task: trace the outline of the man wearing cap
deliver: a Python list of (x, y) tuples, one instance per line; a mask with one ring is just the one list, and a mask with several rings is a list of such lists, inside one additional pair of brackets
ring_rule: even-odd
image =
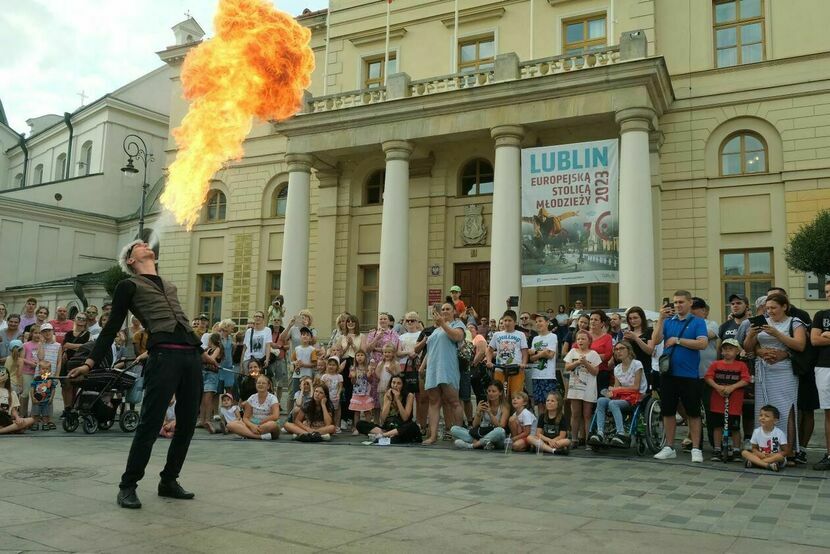
[(466, 313), (466, 305), (460, 297), (462, 291), (460, 286), (454, 284), (450, 289), (450, 293), (455, 310), (459, 317), (464, 318)]
[(136, 494), (137, 484), (143, 477), (170, 400), (175, 393), (176, 429), (168, 451), (167, 462), (162, 472), (158, 490), (158, 496), (180, 499), (191, 499), (195, 495), (184, 490), (177, 480), (186, 456), (194, 430), (202, 394), (202, 367), (207, 364), (216, 367), (216, 363), (202, 351), (199, 338), (190, 330), (190, 322), (181, 307), (174, 284), (158, 276), (155, 264), (155, 254), (148, 244), (139, 239), (126, 245), (119, 256), (119, 265), (130, 277), (120, 282), (115, 289), (111, 315), (100, 335), (90, 356), (83, 365), (70, 372), (70, 377), (78, 377), (87, 373), (106, 356), (129, 311), (135, 314), (149, 334), (148, 343), (149, 358), (144, 368), (145, 390), (140, 420), (133, 439), (125, 471), (121, 478), (117, 502), (124, 508), (141, 508), (141, 503)]

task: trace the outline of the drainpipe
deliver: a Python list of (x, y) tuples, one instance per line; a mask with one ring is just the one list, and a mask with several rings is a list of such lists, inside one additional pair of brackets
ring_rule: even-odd
[(64, 121), (69, 130), (69, 138), (66, 161), (65, 170), (65, 174), (64, 178), (69, 180), (70, 176), (71, 161), (72, 149), (72, 145), (74, 130), (70, 120), (71, 116), (70, 112), (64, 112)]
[(26, 145), (26, 139), (24, 134), (20, 133), (19, 136), (19, 145), (24, 155), (23, 173), (23, 177), (21, 185), (21, 188), (25, 188), (27, 181), (27, 170), (29, 158), (29, 154), (28, 149)]

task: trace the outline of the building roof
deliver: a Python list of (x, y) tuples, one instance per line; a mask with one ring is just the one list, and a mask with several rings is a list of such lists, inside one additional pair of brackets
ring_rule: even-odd
[(85, 273), (71, 277), (67, 277), (44, 282), (7, 287), (4, 291), (8, 292), (17, 290), (35, 288), (40, 289), (44, 288), (65, 287), (73, 287), (76, 281), (83, 285), (103, 285), (105, 275), (108, 271)]
[(8, 122), (2, 102), (2, 99), (0, 99), (0, 123), (4, 124), (4, 125), (8, 126)]

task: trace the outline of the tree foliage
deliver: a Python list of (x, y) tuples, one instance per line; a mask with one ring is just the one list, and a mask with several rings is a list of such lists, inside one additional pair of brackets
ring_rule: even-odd
[(130, 276), (122, 271), (119, 265), (115, 264), (108, 269), (104, 275), (103, 280), (103, 284), (106, 291), (110, 297), (113, 297), (115, 289), (119, 282), (129, 277)]
[(791, 238), (789, 244), (785, 250), (786, 262), (791, 269), (804, 272), (810, 272), (820, 275), (830, 275), (830, 210), (821, 210), (812, 222), (802, 225), (799, 229)]

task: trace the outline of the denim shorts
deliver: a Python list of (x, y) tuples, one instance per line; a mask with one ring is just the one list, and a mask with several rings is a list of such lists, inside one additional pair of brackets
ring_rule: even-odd
[(218, 376), (218, 380), (223, 390), (233, 388), (236, 378), (236, 374), (230, 369), (224, 368), (220, 368)]
[(202, 370), (203, 384), (203, 392), (211, 392), (216, 393), (218, 389), (219, 381), (219, 373), (210, 371)]
[(462, 401), (467, 401), (471, 400), (471, 394), (472, 390), (471, 383), (471, 375), (469, 370), (464, 371), (460, 371), (459, 392), (459, 399)]

